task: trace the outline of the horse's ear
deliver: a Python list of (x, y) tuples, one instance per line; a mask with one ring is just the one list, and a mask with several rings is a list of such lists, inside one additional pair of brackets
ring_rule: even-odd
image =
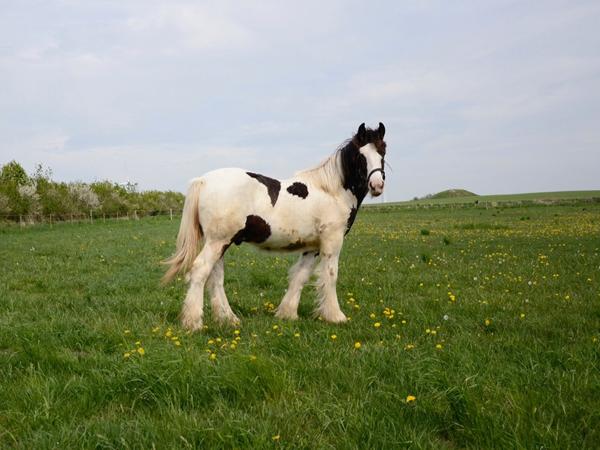
[(366, 130), (365, 123), (362, 123), (359, 127), (356, 136), (361, 146), (365, 144), (366, 142)]
[(383, 139), (385, 134), (385, 127), (383, 123), (381, 122), (379, 122), (379, 126), (378, 131), (377, 129), (380, 139), (384, 140)]

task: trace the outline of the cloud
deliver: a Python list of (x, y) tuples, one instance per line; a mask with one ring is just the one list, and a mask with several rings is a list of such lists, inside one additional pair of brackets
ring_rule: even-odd
[[(164, 5), (152, 5), (148, 8), (141, 9), (139, 13), (128, 18), (125, 23), (134, 34), (139, 34), (166, 49), (173, 49), (213, 50), (233, 48), (242, 49), (251, 46), (255, 38), (251, 30), (234, 20), (216, 4), (210, 6), (207, 4), (171, 3)], [(154, 36), (160, 36), (159, 40), (154, 39)]]
[(219, 166), (239, 166), (282, 177), (319, 162), (363, 122), (374, 126), (380, 121), (386, 123), (390, 165), (386, 199), (402, 199), (452, 187), (464, 187), (477, 192), (544, 190), (559, 185), (587, 188), (597, 187), (597, 181), (588, 168), (598, 162), (600, 85), (599, 33), (600, 7), (596, 2), (522, 4), (502, 0), (490, 2), (436, 2), (364, 4), (342, 1), (290, 3), (270, 1), (254, 4), (224, 1), (216, 3), (141, 1), (8, 3), (0, 17), (0, 117), (0, 162), (16, 158), (32, 168), (38, 161), (50, 166), (63, 179), (128, 178), (145, 187), (184, 189), (185, 180)]

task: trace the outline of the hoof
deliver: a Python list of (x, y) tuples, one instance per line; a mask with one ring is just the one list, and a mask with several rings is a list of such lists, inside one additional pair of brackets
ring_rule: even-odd
[(196, 331), (201, 329), (203, 324), (203, 320), (202, 310), (190, 306), (184, 303), (184, 306), (181, 315), (181, 323), (183, 328), (192, 332)]
[(282, 309), (278, 308), (275, 313), (275, 317), (286, 320), (296, 320), (298, 319), (298, 315), (296, 311), (291, 311), (284, 309)]
[(194, 332), (200, 330), (202, 327), (202, 318), (197, 319), (193, 319), (189, 317), (182, 317), (181, 322), (183, 328), (189, 331)]
[(234, 326), (236, 326), (240, 324), (240, 319), (234, 314), (230, 314), (232, 315), (227, 315), (223, 316), (215, 317), (215, 320), (220, 324)]
[(347, 322), (347, 318), (343, 312), (339, 311), (331, 313), (327, 313), (327, 314), (322, 311), (316, 311), (316, 312), (315, 316), (320, 317), (325, 321), (331, 323), (342, 323)]

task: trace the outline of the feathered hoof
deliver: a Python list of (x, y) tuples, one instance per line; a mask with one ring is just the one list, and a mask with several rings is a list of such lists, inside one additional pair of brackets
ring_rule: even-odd
[(321, 318), (325, 321), (331, 323), (342, 323), (347, 322), (347, 318), (344, 313), (340, 310), (333, 312), (316, 311), (316, 315)]
[(195, 311), (191, 308), (187, 308), (185, 304), (181, 316), (181, 321), (182, 327), (189, 331), (194, 332), (202, 329), (202, 314)]
[(298, 319), (298, 315), (296, 311), (291, 311), (284, 308), (282, 309), (278, 308), (275, 313), (275, 317), (285, 320), (296, 320)]
[(236, 326), (240, 324), (240, 319), (234, 314), (228, 314), (230, 315), (218, 316), (220, 317), (215, 317), (215, 319), (219, 324), (232, 326)]

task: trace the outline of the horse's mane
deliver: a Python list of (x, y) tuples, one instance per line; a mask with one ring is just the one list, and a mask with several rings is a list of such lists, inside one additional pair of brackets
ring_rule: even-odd
[(340, 152), (353, 142), (352, 138), (341, 143), (335, 151), (335, 152), (325, 159), (317, 166), (297, 172), (296, 176), (318, 187), (326, 192), (333, 193), (339, 189), (344, 182), (340, 157)]

